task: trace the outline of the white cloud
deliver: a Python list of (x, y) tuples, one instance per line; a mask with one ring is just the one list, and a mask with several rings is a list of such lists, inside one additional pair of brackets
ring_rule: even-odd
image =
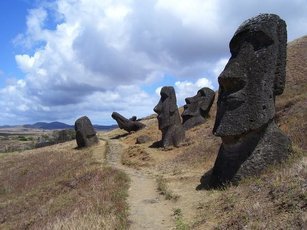
[(180, 107), (181, 106), (185, 104), (185, 98), (188, 97), (194, 96), (197, 92), (200, 89), (204, 87), (208, 87), (212, 89), (213, 89), (213, 86), (211, 81), (206, 78), (201, 78), (196, 81), (197, 82), (183, 81), (179, 81), (175, 82), (175, 90), (177, 99), (177, 103)]
[[(214, 88), (211, 81), (209, 79), (205, 78), (200, 78), (194, 82), (188, 81), (179, 81), (175, 82), (174, 87), (176, 95), (177, 103), (178, 106), (181, 106), (185, 104), (185, 98), (193, 96), (197, 93), (198, 90), (204, 87), (208, 87), (212, 89), (214, 89)], [(160, 92), (163, 86), (161, 86), (155, 89), (155, 91), (156, 95), (160, 97)]]
[(273, 0), (266, 1), (261, 4), (254, 0), (239, 0), (235, 2), (224, 0), (150, 0), (146, 1), (126, 0), (57, 0), (52, 2), (48, 1), (35, 9), (29, 10), (26, 23), (27, 29), (24, 33), (17, 36), (16, 42), (30, 49), (26, 52), (15, 55), (16, 63), (25, 75), (22, 86), (15, 82), (0, 90), (0, 101), (4, 112), (0, 116), (5, 118), (2, 122), (10, 121), (11, 117), (22, 117), (22, 120), (70, 120), (70, 124), (79, 115), (85, 114), (92, 115), (100, 123), (110, 123), (109, 113), (113, 110), (120, 110), (124, 114), (141, 116), (149, 114), (159, 98), (156, 94), (152, 95), (142, 90), (142, 85), (156, 85), (167, 75), (172, 76), (176, 79), (175, 88), (179, 102), (183, 101), (185, 97), (194, 95), (200, 87), (206, 86), (217, 89), (216, 78), (222, 70), (229, 56), (228, 43), (236, 29), (243, 20), (263, 12), (277, 13), (288, 22), (289, 38), (299, 37), (303, 32), (297, 29), (296, 22), (303, 28), (307, 23), (307, 4), (299, 0), (289, 2)]

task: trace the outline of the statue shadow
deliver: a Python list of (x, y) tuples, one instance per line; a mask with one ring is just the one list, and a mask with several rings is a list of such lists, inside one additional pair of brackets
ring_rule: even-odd
[(129, 133), (123, 133), (125, 134), (120, 134), (110, 138), (111, 139), (119, 139), (125, 137), (129, 135)]
[(200, 184), (195, 188), (197, 191), (202, 190), (211, 190), (215, 188), (211, 185), (211, 179), (212, 169), (208, 170), (210, 171), (205, 172), (203, 176), (202, 176), (200, 180)]
[(200, 180), (200, 184), (194, 188), (198, 191), (203, 190), (223, 190), (227, 188), (228, 184), (221, 184), (223, 185), (216, 183), (217, 182), (212, 179), (212, 173), (213, 169), (211, 169), (204, 173)]
[(148, 147), (151, 148), (162, 148), (162, 140), (154, 142)]

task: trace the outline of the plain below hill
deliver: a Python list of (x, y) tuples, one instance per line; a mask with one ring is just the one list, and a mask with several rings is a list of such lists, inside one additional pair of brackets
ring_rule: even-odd
[[(13, 129), (11, 128), (20, 129), (27, 129), (46, 130), (53, 130), (70, 129), (74, 129), (74, 127), (73, 125), (69, 125), (61, 122), (56, 121), (54, 122), (49, 122), (51, 123), (43, 122), (39, 122), (32, 124), (27, 124), (20, 126), (10, 126), (8, 125), (0, 126), (0, 129)], [(118, 127), (117, 125), (93, 125), (96, 130), (101, 131), (111, 130)]]

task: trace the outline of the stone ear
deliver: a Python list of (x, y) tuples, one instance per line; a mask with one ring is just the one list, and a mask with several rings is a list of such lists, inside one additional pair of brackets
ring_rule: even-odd
[(202, 102), (200, 105), (200, 107), (199, 107), (201, 111), (205, 112), (208, 108), (208, 104), (206, 102)]
[(277, 59), (275, 76), (274, 83), (274, 95), (278, 95), (282, 94), (285, 86), (286, 68), (287, 45), (287, 35), (286, 24), (284, 20), (280, 19), (279, 19), (277, 23), (277, 36), (279, 45), (278, 50), (278, 54)]

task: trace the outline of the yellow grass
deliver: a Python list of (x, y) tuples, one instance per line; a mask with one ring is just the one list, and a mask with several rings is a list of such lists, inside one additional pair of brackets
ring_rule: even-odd
[[(127, 195), (128, 179), (125, 174), (117, 170), (105, 166), (101, 160), (104, 159), (104, 143), (87, 149), (75, 150), (75, 142), (71, 142), (19, 153), (2, 155), (0, 159), (0, 229), (23, 229), (27, 228), (36, 229), (85, 229), (82, 227), (87, 226), (91, 229), (110, 229), (121, 228), (128, 225), (127, 221), (128, 207), (125, 201)], [(101, 149), (99, 159), (93, 155), (93, 151), (97, 154), (97, 149)]]

